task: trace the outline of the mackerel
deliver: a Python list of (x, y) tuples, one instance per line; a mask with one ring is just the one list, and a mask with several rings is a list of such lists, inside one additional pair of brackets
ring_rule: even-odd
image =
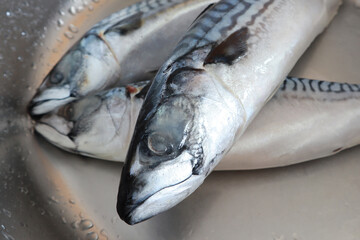
[(314, 39), (327, 25), (336, 13), (341, 1), (337, 0), (221, 0), (201, 14), (177, 46), (170, 57), (159, 70), (150, 88), (139, 114), (121, 177), (118, 196), (117, 209), (120, 217), (129, 224), (138, 223), (174, 206), (193, 192), (205, 179), (229, 150), (237, 137), (241, 136), (255, 116), (275, 92), (301, 55)]
[[(57, 107), (79, 98), (87, 94), (107, 88), (117, 84), (126, 84), (130, 82), (147, 79), (153, 75), (152, 71), (159, 68), (181, 37), (186, 31), (193, 20), (204, 8), (217, 0), (144, 0), (119, 11), (111, 15), (97, 24), (91, 29), (67, 52), (46, 77), (31, 102), (29, 112), (33, 115), (40, 115), (53, 110)], [(120, 77), (121, 81), (117, 82)]]

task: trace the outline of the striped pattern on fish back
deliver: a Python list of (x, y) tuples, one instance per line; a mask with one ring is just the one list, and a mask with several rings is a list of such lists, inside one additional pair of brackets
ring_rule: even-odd
[(125, 21), (141, 13), (143, 18), (155, 14), (160, 11), (169, 7), (182, 3), (189, 1), (190, 0), (144, 0), (129, 6), (115, 13), (104, 19), (95, 25), (91, 30), (93, 32), (103, 31), (116, 24), (116, 23)]
[(265, 13), (276, 9), (279, 5), (283, 4), (283, 0), (222, 0), (212, 6), (195, 21), (187, 33), (179, 43), (172, 56), (173, 61), (185, 55), (195, 49), (210, 45), (216, 45), (225, 39), (230, 35), (241, 28), (247, 28), (249, 31), (249, 39), (247, 39), (248, 45), (251, 41), (255, 41), (256, 35), (260, 28), (265, 28), (265, 25), (261, 23), (258, 19), (264, 19)]
[(303, 99), (304, 98), (327, 101), (333, 101), (351, 99), (356, 99), (360, 98), (360, 85), (358, 84), (341, 83), (335, 82), (331, 82), (301, 78), (288, 77), (283, 83), (280, 87), (278, 91), (275, 96), (282, 97), (287, 97)]

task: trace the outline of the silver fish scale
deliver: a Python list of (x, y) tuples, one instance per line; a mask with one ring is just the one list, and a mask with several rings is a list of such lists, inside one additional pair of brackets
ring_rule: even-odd
[(117, 12), (111, 15), (105, 19), (96, 24), (91, 30), (91, 32), (101, 32), (114, 25), (114, 22), (119, 22), (136, 15), (136, 14), (141, 13), (143, 14), (143, 18), (154, 14), (164, 9), (172, 6), (177, 4), (184, 3), (190, 0), (145, 0), (132, 5)]
[(284, 97), (305, 98), (309, 98), (327, 101), (331, 101), (344, 100), (354, 98), (360, 98), (360, 84), (339, 83), (335, 82), (330, 82), (315, 80), (304, 78), (298, 78), (288, 77), (283, 83), (280, 87), (279, 91), (276, 93), (275, 97)]
[[(263, 6), (269, 2), (273, 2), (273, 0), (266, 1), (256, 0), (223, 0), (215, 5), (205, 13), (199, 20), (195, 21), (192, 27), (180, 42), (177, 48), (174, 50), (173, 59), (176, 59), (187, 54), (196, 48), (200, 48), (213, 43), (217, 43), (229, 36), (233, 32), (236, 25), (241, 24), (246, 25), (251, 19), (254, 16), (263, 8)], [(241, 17), (241, 22), (238, 21)]]

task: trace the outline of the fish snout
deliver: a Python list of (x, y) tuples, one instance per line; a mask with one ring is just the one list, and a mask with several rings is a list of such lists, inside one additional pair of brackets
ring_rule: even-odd
[(59, 107), (64, 105), (75, 100), (77, 98), (72, 95), (70, 90), (68, 86), (62, 86), (64, 87), (56, 88), (52, 88), (46, 89), (43, 91), (39, 91), (31, 101), (29, 105), (28, 106), (28, 111), (30, 115), (31, 116), (36, 118), (36, 116), (45, 114), (58, 108)]
[(131, 214), (136, 207), (140, 205), (140, 203), (135, 203), (132, 197), (132, 191), (130, 187), (131, 186), (133, 186), (134, 178), (130, 176), (125, 176), (124, 172), (124, 170), (121, 178), (121, 182), (124, 184), (120, 184), (118, 193), (117, 210), (118, 214), (123, 221), (130, 225), (136, 224), (138, 222), (135, 222), (131, 215)]
[[(171, 208), (193, 192), (203, 181), (203, 176), (194, 176), (193, 157), (185, 151), (174, 160), (153, 164), (147, 162), (141, 161), (141, 156), (135, 156), (136, 161), (125, 164), (122, 173), (118, 196), (117, 211), (121, 219), (131, 225), (141, 222)], [(194, 177), (199, 181), (193, 182)]]
[[(192, 193), (203, 183), (205, 176), (201, 175), (192, 175), (192, 174), (181, 181), (171, 185), (164, 186), (161, 188), (142, 198), (137, 198), (134, 192), (131, 184), (120, 184), (118, 196), (117, 211), (121, 219), (130, 225), (137, 224), (171, 208), (178, 204)], [(122, 183), (126, 183), (126, 180), (122, 179)]]

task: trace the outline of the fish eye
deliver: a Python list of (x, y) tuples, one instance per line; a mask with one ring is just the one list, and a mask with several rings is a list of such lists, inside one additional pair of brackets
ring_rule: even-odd
[(60, 82), (64, 79), (64, 75), (62, 73), (58, 72), (56, 72), (56, 73), (52, 75), (51, 80), (50, 78), (51, 83), (56, 84), (62, 83)]
[(193, 109), (193, 105), (191, 103), (186, 97), (180, 95), (178, 96), (174, 96), (161, 103), (155, 114), (149, 119), (145, 127), (145, 134), (139, 139), (138, 146), (141, 162), (146, 164), (155, 165), (167, 161), (175, 159), (187, 148), (188, 132), (191, 130), (192, 122), (191, 110)]
[(60, 108), (58, 112), (58, 115), (63, 117), (67, 120), (71, 120), (72, 118), (72, 117), (74, 110), (72, 104), (68, 104), (70, 105), (65, 105), (65, 106)]
[(140, 142), (139, 146), (142, 157), (140, 158), (142, 163), (151, 164), (158, 164), (175, 158), (182, 152), (181, 147), (177, 146), (177, 144), (171, 140), (171, 137), (166, 135), (166, 133), (155, 131), (150, 133), (144, 138)]
[(156, 133), (151, 133), (148, 137), (148, 147), (150, 151), (156, 155), (162, 156), (163, 155), (172, 153), (173, 149), (173, 148), (172, 144), (169, 143), (165, 137), (155, 132)]

